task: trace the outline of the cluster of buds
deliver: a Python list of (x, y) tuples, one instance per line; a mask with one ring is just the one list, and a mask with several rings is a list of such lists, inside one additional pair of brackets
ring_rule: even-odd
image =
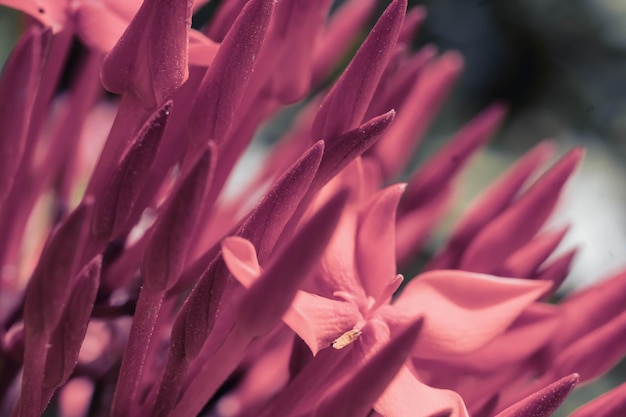
[[(162, 417), (382, 416), (387, 417), (549, 417), (577, 383), (591, 381), (607, 371), (626, 354), (626, 271), (554, 303), (550, 300), (567, 275), (576, 251), (554, 254), (567, 229), (545, 230), (545, 224), (584, 152), (575, 148), (545, 169), (556, 150), (550, 142), (537, 145), (485, 190), (461, 218), (448, 239), (417, 276), (407, 280), (398, 272), (412, 266), (429, 236), (450, 207), (459, 175), (504, 118), (504, 104), (494, 103), (465, 126), (403, 183), (396, 183), (463, 66), (458, 53), (439, 53), (431, 46), (414, 53), (409, 46), (426, 14), (422, 8), (407, 9), (407, 0), (391, 0), (340, 76), (332, 78), (337, 66), (374, 13), (377, 0), (348, 0), (331, 13), (331, 0), (223, 0), (204, 28), (191, 29), (192, 14), (205, 6), (206, 0), (0, 0), (28, 16), (23, 34), (2, 72), (0, 90), (0, 415), (35, 417), (48, 411), (65, 416)], [(237, 163), (262, 125), (296, 102), (302, 110), (256, 170), (245, 166), (239, 170), (248, 180), (225, 191)], [(625, 383), (574, 412), (571, 417), (604, 417), (626, 415)]]

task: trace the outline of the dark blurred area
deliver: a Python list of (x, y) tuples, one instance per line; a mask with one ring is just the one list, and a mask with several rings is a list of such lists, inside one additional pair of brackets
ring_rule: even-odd
[[(464, 74), (455, 92), (453, 110), (461, 117), (471, 115), (494, 99), (502, 99), (510, 104), (509, 126), (518, 128), (514, 123), (522, 118), (530, 142), (559, 135), (564, 127), (598, 135), (623, 156), (626, 156), (626, 141), (622, 138), (626, 132), (626, 87), (622, 75), (626, 69), (626, 2), (610, 0), (426, 0), (410, 1), (412, 5), (424, 5), (428, 11), (428, 18), (417, 41), (420, 45), (428, 43), (436, 44), (443, 50), (453, 49), (461, 52), (467, 61)], [(524, 141), (517, 135), (502, 135), (496, 140), (513, 149), (527, 148), (519, 141)]]

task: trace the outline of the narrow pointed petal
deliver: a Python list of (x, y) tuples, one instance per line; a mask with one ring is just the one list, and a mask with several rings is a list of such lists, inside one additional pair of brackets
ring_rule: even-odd
[(496, 271), (496, 275), (520, 278), (529, 278), (536, 272), (539, 267), (554, 251), (565, 236), (570, 226), (566, 226), (559, 230), (536, 237), (509, 257), (500, 268)]
[(504, 212), (485, 227), (476, 237), (468, 247), (461, 261), (460, 268), (464, 270), (487, 273), (492, 273), (500, 262), (529, 241), (543, 225), (545, 221), (552, 212), (557, 202), (563, 187), (583, 156), (583, 150), (575, 149), (566, 155), (535, 183), (529, 190)]
[(48, 351), (44, 381), (44, 386), (49, 392), (49, 396), (58, 387), (65, 383), (71, 374), (78, 361), (78, 355), (83, 342), (93, 307), (98, 287), (101, 267), (101, 256), (97, 256), (84, 267), (78, 275), (76, 282), (64, 311), (64, 316), (52, 335), (50, 341), (50, 347)]
[(262, 265), (276, 243), (280, 234), (293, 215), (298, 206), (309, 190), (320, 166), (325, 150), (324, 142), (319, 141), (303, 154), (274, 185), (271, 189), (243, 223), (236, 234), (246, 238), (252, 242), (257, 249), (259, 260)]
[(404, 102), (394, 123), (387, 133), (385, 139), (379, 142), (373, 151), (380, 163), (385, 178), (392, 178), (403, 171), (418, 145), (423, 134), (450, 90), (454, 82), (459, 75), (463, 65), (463, 58), (457, 53), (449, 52), (429, 64), (420, 74)]
[(495, 417), (548, 417), (552, 415), (578, 382), (579, 378), (578, 374), (573, 374), (559, 380), (539, 391), (531, 395), (502, 411)]
[(391, 383), (374, 405), (374, 409), (384, 417), (404, 417), (416, 414), (414, 410), (419, 410), (420, 415), (431, 416), (468, 417), (468, 413), (460, 396), (453, 391), (434, 388), (423, 383), (416, 378), (407, 367), (403, 366)]
[(15, 174), (22, 158), (27, 137), (31, 114), (43, 65), (43, 58), (46, 37), (41, 29), (32, 28), (21, 37), (4, 66), (0, 80), (0, 96), (2, 100), (0, 104), (0, 205), (8, 192), (15, 178)]
[(89, 196), (74, 211), (53, 234), (43, 251), (36, 268), (27, 287), (24, 304), (25, 308), (24, 315), (25, 325), (36, 331), (52, 331), (57, 325), (61, 317), (63, 309), (69, 297), (82, 253), (83, 243), (86, 237), (93, 201)]
[(367, 207), (365, 212), (360, 216), (358, 229), (356, 237), (357, 241), (355, 249), (355, 261), (359, 276), (367, 294), (378, 299), (386, 285), (396, 274), (395, 255), (395, 248), (396, 210), (406, 184), (397, 184), (380, 191), (373, 199), (372, 203)]
[(358, 33), (366, 24), (373, 11), (377, 4), (376, 0), (351, 0), (343, 3), (339, 9), (331, 15), (330, 19), (322, 38), (314, 50), (313, 71), (313, 84), (316, 85), (329, 75), (334, 67), (349, 48), (351, 44), (358, 35)]
[(461, 271), (433, 271), (422, 274), (410, 281), (393, 306), (397, 313), (407, 318), (423, 315), (426, 320), (422, 331), (423, 337), (419, 338), (414, 351), (415, 357), (437, 359), (452, 354), (459, 354), (471, 352), (483, 346), (511, 325), (524, 309), (550, 288), (550, 283), (517, 279), (506, 279)]
[(395, 111), (391, 111), (368, 121), (357, 128), (350, 131), (335, 140), (326, 142), (325, 152), (312, 187), (313, 191), (319, 189), (357, 157), (361, 155), (379, 140), (392, 122), (395, 116)]
[(188, 52), (189, 32), (191, 24), (191, 1), (168, 0), (164, 1), (146, 0), (143, 4), (118, 42), (106, 57), (102, 67), (101, 78), (105, 87), (115, 93), (133, 95), (145, 108), (150, 109), (159, 106), (172, 96), (173, 92), (188, 78)]
[(159, 217), (145, 252), (141, 268), (144, 286), (153, 291), (166, 291), (173, 286), (184, 268), (189, 247), (192, 241), (194, 229), (202, 207), (203, 199), (211, 179), (215, 162), (215, 147), (210, 145), (193, 168), (183, 180), (171, 196), (163, 212)]
[(564, 299), (561, 304), (561, 315), (563, 319), (563, 326), (555, 337), (554, 342), (555, 350), (560, 350), (587, 334), (595, 330), (623, 312), (626, 304), (626, 270), (622, 270), (611, 277), (593, 286), (574, 292)]
[(542, 298), (542, 300), (546, 300), (553, 296), (567, 277), (570, 271), (578, 250), (575, 248), (566, 252), (562, 255), (553, 260), (539, 270), (533, 278), (534, 279), (550, 282), (552, 283), (552, 288)]
[(168, 101), (147, 121), (137, 135), (116, 171), (112, 175), (95, 204), (91, 231), (97, 238), (115, 238), (124, 230), (134, 210), (137, 199), (148, 177), (165, 129), (171, 108), (171, 101)]
[(280, 50), (280, 54), (273, 64), (273, 68), (281, 70), (272, 72), (269, 84), (269, 88), (272, 93), (281, 103), (288, 104), (302, 99), (309, 92), (312, 78), (312, 64), (313, 56), (312, 52), (331, 2), (327, 0), (319, 0), (313, 2), (306, 0), (287, 2), (279, 2), (276, 7), (273, 36), (267, 47)]
[(404, 19), (402, 27), (399, 36), (398, 42), (410, 44), (416, 35), (418, 31), (423, 23), (426, 17), (427, 13), (425, 7), (414, 7), (408, 10)]
[(626, 383), (624, 383), (574, 411), (569, 417), (621, 417), (626, 415)]
[(407, 7), (407, 0), (394, 0), (382, 15), (347, 68), (323, 101), (313, 123), (311, 135), (314, 140), (333, 140), (339, 136), (357, 127), (362, 121), (381, 76), (390, 58), (397, 40), (402, 21)]
[(254, 69), (256, 58), (264, 41), (275, 1), (271, 0), (251, 0), (246, 4), (221, 44), (213, 62), (203, 80), (199, 89), (189, 121), (188, 131), (195, 147), (202, 147), (206, 140), (213, 140), (219, 145), (223, 142), (233, 122), (237, 110), (246, 91), (247, 86)]
[(526, 154), (498, 180), (493, 184), (480, 196), (466, 213), (455, 228), (444, 250), (433, 259), (428, 266), (428, 270), (458, 268), (458, 263), (463, 253), (472, 240), (481, 230), (487, 224), (507, 207), (531, 175), (554, 154), (554, 146), (548, 142), (543, 142)]
[(554, 363), (550, 366), (555, 375), (561, 375), (572, 372), (577, 372), (583, 382), (592, 380), (600, 376), (610, 369), (623, 358), (626, 353), (626, 316), (626, 311), (615, 318), (571, 344), (561, 352), (554, 352)]
[(417, 207), (422, 205), (441, 191), (446, 189), (448, 184), (452, 181), (469, 161), (472, 156), (482, 147), (494, 132), (503, 119), (506, 108), (500, 103), (495, 103), (480, 114), (451, 139), (448, 144), (427, 161), (423, 167), (419, 169), (409, 182), (402, 204), (403, 208)]
[(404, 102), (409, 95), (416, 80), (429, 62), (433, 60), (437, 53), (437, 49), (431, 45), (426, 45), (418, 52), (412, 56), (399, 58), (398, 68), (394, 68), (393, 72), (389, 67), (383, 76), (388, 78), (385, 84), (381, 82), (371, 102), (366, 115), (366, 119), (386, 111), (389, 109), (401, 109)]
[(363, 365), (344, 385), (324, 400), (317, 410), (315, 416), (331, 416), (341, 417), (364, 416), (368, 414), (374, 403), (387, 387), (401, 368), (410, 353), (415, 342), (423, 321), (420, 319), (396, 336)]

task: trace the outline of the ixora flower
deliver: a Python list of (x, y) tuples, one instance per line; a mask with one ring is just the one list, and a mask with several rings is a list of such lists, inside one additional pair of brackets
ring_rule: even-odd
[[(413, 54), (408, 47), (426, 14), (420, 7), (407, 10), (407, 0), (392, 0), (339, 77), (332, 76), (376, 7), (376, 0), (348, 0), (331, 13), (331, 0), (222, 0), (204, 27), (191, 30), (191, 17), (206, 1), (163, 0), (0, 0), (31, 17), (0, 78), (0, 403), (0, 414), (33, 417), (49, 412), (65, 416), (220, 416), (549, 417), (575, 386), (601, 376), (626, 355), (626, 271), (553, 303), (552, 296), (568, 273), (576, 251), (554, 254), (568, 229), (546, 230), (546, 223), (584, 152), (574, 148), (545, 170), (556, 149), (547, 141), (533, 148), (483, 192), (461, 218), (447, 241), (414, 278), (398, 274), (413, 265), (426, 239), (450, 208), (459, 175), (505, 117), (505, 105), (495, 102), (467, 124), (404, 183), (395, 183), (462, 68), (461, 56), (427, 47)], [(262, 125), (294, 102), (301, 111), (256, 171), (242, 167), (248, 183), (224, 192), (238, 161)], [(573, 417), (626, 415), (624, 384), (573, 412)]]

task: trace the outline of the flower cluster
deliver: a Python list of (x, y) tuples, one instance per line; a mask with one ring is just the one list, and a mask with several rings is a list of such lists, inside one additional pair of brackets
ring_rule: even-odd
[[(410, 265), (451, 203), (458, 176), (504, 118), (504, 106), (497, 102), (482, 112), (402, 184), (393, 182), (403, 173), (424, 132), (463, 67), (458, 53), (438, 54), (432, 46), (412, 53), (410, 44), (426, 14), (421, 8), (407, 9), (407, 0), (392, 0), (339, 77), (332, 80), (335, 69), (377, 6), (376, 0), (349, 0), (331, 14), (331, 0), (223, 0), (205, 27), (191, 30), (191, 17), (207, 0), (0, 0), (29, 16), (24, 32), (5, 67), (0, 82), (0, 368), (0, 415), (36, 417), (49, 408), (65, 416), (230, 416), (549, 417), (576, 384), (601, 376), (626, 354), (626, 271), (554, 303), (548, 302), (566, 276), (576, 251), (552, 255), (568, 230), (545, 230), (544, 225), (584, 152), (575, 148), (545, 170), (555, 150), (549, 142), (535, 147), (486, 190), (460, 220), (446, 243), (416, 277), (406, 280), (398, 272)], [(266, 156), (260, 169), (240, 168), (248, 182), (224, 193), (235, 166), (261, 126), (292, 103), (301, 103), (299, 116)], [(626, 415), (626, 383), (576, 411), (571, 417)]]

